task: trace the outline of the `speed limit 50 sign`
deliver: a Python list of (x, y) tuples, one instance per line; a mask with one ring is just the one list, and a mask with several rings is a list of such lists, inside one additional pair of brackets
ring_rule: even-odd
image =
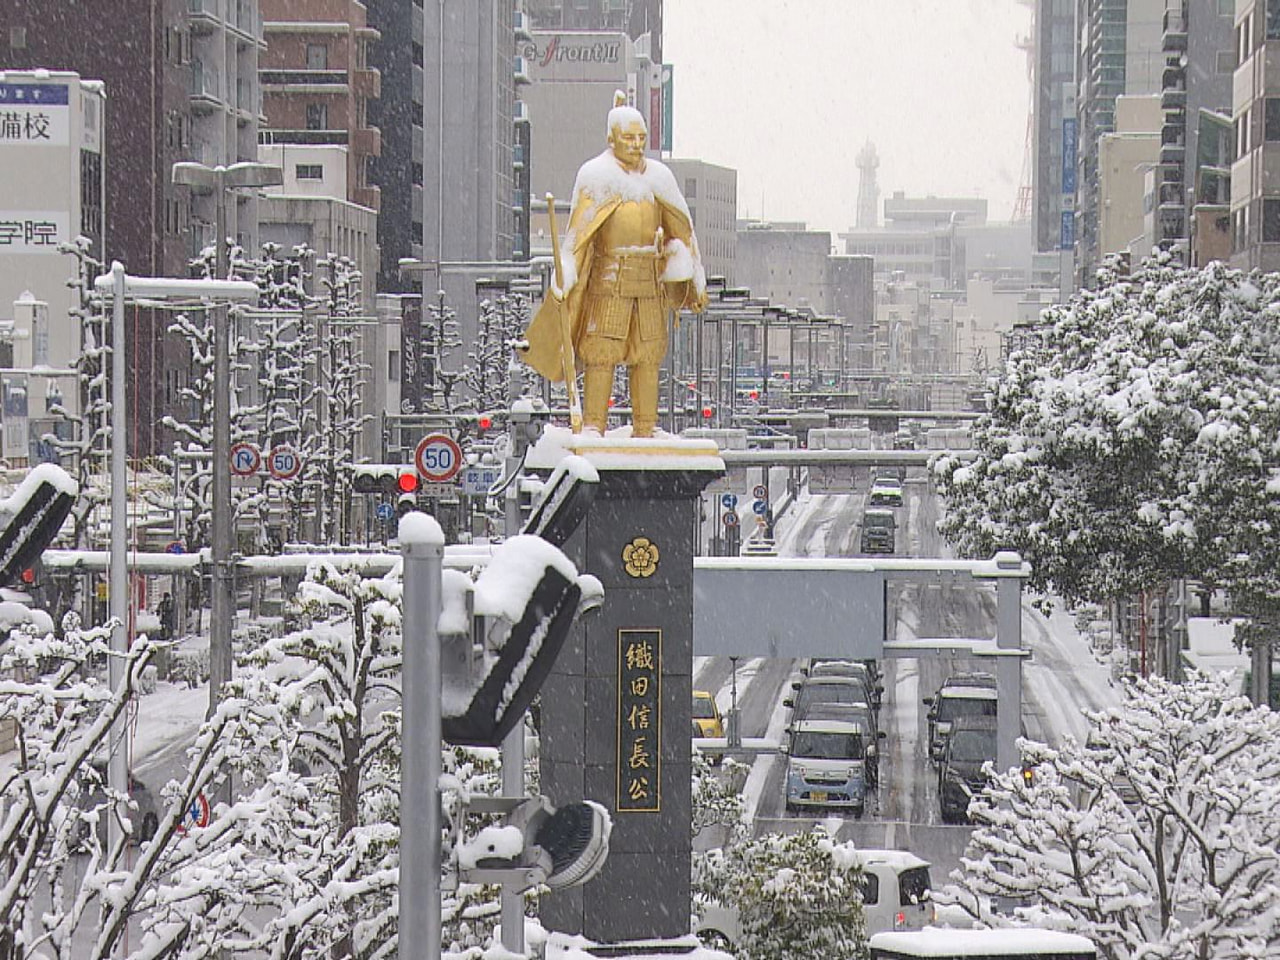
[(446, 434), (434, 433), (424, 437), (417, 447), (415, 453), (415, 464), (418, 472), (426, 482), (445, 483), (453, 479), (461, 470), (463, 463), (462, 451), (457, 443)]

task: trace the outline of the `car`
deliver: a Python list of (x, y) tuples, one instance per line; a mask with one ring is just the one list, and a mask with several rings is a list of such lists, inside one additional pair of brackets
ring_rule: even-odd
[[(862, 869), (862, 892), (863, 913), (868, 936), (885, 932), (921, 930), (936, 921), (936, 910), (931, 898), (930, 863), (907, 851), (876, 849), (858, 849), (851, 854)], [(695, 932), (703, 944), (731, 952), (741, 936), (741, 919), (736, 906), (715, 901), (700, 902), (694, 924)]]
[(874, 508), (865, 509), (861, 524), (861, 552), (867, 554), (893, 554), (896, 550), (896, 535), (897, 519), (892, 509)]
[(924, 698), (923, 703), (930, 708), (927, 715), (928, 723), (929, 755), (932, 760), (940, 761), (953, 724), (958, 718), (974, 716), (996, 718), (998, 699), (995, 677), (987, 673), (955, 674), (945, 681), (935, 696)]
[(804, 807), (846, 809), (859, 819), (865, 811), (868, 782), (866, 763), (866, 743), (859, 724), (852, 720), (805, 718), (791, 725), (789, 743), (782, 749), (788, 755), (785, 801), (786, 808), (791, 811)]
[(874, 715), (866, 703), (816, 703), (807, 711), (806, 718), (812, 720), (837, 719), (847, 720), (859, 725), (866, 745), (866, 769), (868, 785), (873, 789), (878, 787), (878, 758), (879, 754), (878, 741), (886, 738), (885, 732), (878, 729)]
[(725, 736), (723, 719), (715, 700), (710, 692), (695, 690), (693, 694), (693, 719), (695, 724), (700, 731), (697, 736), (707, 738), (721, 738)]
[(813, 704), (824, 702), (845, 703), (867, 703), (865, 687), (860, 681), (851, 678), (833, 677), (826, 677), (807, 680), (799, 684), (794, 696), (784, 699), (784, 705), (793, 708), (792, 723), (803, 720), (807, 711)]
[(970, 798), (981, 791), (989, 780), (984, 768), (985, 763), (996, 761), (997, 739), (996, 718), (988, 716), (964, 716), (954, 720), (944, 748), (939, 767), (939, 795), (942, 821), (950, 824), (966, 822)]
[[(156, 835), (159, 823), (160, 807), (156, 797), (140, 779), (129, 773), (129, 799), (138, 809), (129, 811), (128, 815), (135, 831), (132, 837), (132, 843), (145, 843)], [(108, 779), (107, 765), (105, 761), (94, 761), (83, 777), (77, 805), (81, 813), (99, 812), (97, 830), (100, 840), (105, 844), (107, 835), (106, 796), (105, 786)], [(89, 823), (82, 820), (77, 837), (78, 843), (83, 844), (88, 840)]]
[(870, 697), (869, 702), (878, 709), (882, 699), (884, 688), (878, 681), (878, 676), (866, 663), (844, 660), (823, 660), (814, 663), (807, 668), (806, 677), (810, 679), (825, 677), (846, 677), (863, 680)]
[(895, 478), (877, 477), (871, 487), (868, 502), (871, 507), (900, 507), (904, 503), (902, 483)]

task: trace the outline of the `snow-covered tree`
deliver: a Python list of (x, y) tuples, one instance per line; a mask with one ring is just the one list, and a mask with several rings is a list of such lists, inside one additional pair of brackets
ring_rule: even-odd
[(934, 475), (947, 509), (940, 528), (965, 556), (988, 556), (1000, 548), (1017, 549), (1032, 565), (1032, 585), (1071, 600), (1099, 600), (1128, 595), (1175, 577), (1196, 577), (1243, 592), (1280, 596), (1273, 531), (1280, 514), (1280, 329), (1273, 319), (1280, 306), (1280, 276), (1242, 274), (1215, 263), (1201, 270), (1180, 269), (1165, 255), (1124, 276), (1111, 267), (1101, 272), (1099, 286), (1043, 313), (1042, 320), (989, 385), (988, 410), (974, 428), (975, 461), (944, 456), (934, 463)]
[[(1280, 787), (1280, 716), (1235, 695), (1226, 681), (1197, 674), (1181, 685), (1155, 678), (1131, 683), (1122, 706), (1087, 714), (1091, 734), (1084, 745), (1068, 737), (1059, 748), (1023, 741), (1023, 758), (1035, 771), (1029, 787), (1019, 772), (995, 775), (990, 787), (970, 803), (970, 814), (977, 824), (953, 885), (938, 894), (989, 925), (1025, 923), (1083, 933), (1093, 938), (1107, 959), (1182, 958), (1197, 960), (1275, 956), (1280, 948)], [(1006, 897), (1025, 904), (1013, 918), (992, 910), (992, 897)]]
[(840, 843), (821, 825), (811, 832), (786, 835), (774, 834), (743, 840), (699, 856), (695, 862), (693, 885), (697, 897), (737, 907), (742, 936), (734, 946), (734, 955), (747, 960), (775, 960), (803, 956), (866, 957), (867, 935), (862, 903), (862, 873), (852, 842)]

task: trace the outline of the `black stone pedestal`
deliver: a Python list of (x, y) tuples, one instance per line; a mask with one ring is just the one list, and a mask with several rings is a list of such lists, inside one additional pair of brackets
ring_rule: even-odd
[(606, 806), (613, 820), (609, 854), (604, 870), (588, 884), (544, 897), (540, 920), (549, 930), (581, 935), (600, 943), (686, 936), (690, 929), (690, 861), (693, 548), (699, 492), (724, 471), (714, 444), (708, 441), (610, 441), (606, 439), (573, 444), (570, 448), (590, 461), (600, 473), (600, 486), (588, 517), (563, 549), (581, 571), (596, 575), (605, 587), (603, 609), (585, 617), (565, 646), (542, 690), (540, 763), (541, 791), (557, 803), (587, 798)]

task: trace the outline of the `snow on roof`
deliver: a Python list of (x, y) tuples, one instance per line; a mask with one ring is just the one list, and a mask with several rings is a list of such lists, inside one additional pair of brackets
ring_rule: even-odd
[(944, 686), (939, 693), (940, 698), (953, 699), (970, 699), (995, 700), (998, 696), (997, 689), (989, 687), (965, 686)]
[(850, 719), (820, 718), (807, 717), (792, 724), (792, 730), (796, 732), (821, 733), (845, 733), (858, 734), (862, 732), (862, 724)]
[[(610, 945), (609, 956), (615, 960), (626, 960), (631, 956), (642, 957), (646, 960), (732, 960), (731, 955), (702, 945), (695, 935), (659, 940), (644, 940), (630, 941), (628, 945), (635, 948), (634, 954), (616, 953), (617, 945)], [(555, 932), (548, 936), (545, 946), (545, 960), (599, 960), (590, 950), (598, 945), (583, 936)]]
[(34, 625), (41, 633), (49, 634), (54, 632), (54, 625), (51, 616), (46, 612), (15, 601), (0, 601), (0, 630), (7, 630), (13, 627), (28, 623)]
[(897, 952), (905, 956), (917, 957), (1012, 956), (1046, 956), (1078, 954), (1095, 955), (1095, 947), (1088, 938), (1064, 932), (1023, 928), (1010, 928), (979, 930), (927, 927), (922, 930), (911, 932), (884, 932), (873, 935), (870, 940), (870, 948)]
[(857, 861), (864, 865), (883, 863), (892, 867), (897, 870), (904, 870), (930, 866), (931, 863), (908, 851), (880, 849), (862, 849), (854, 851), (854, 856)]

